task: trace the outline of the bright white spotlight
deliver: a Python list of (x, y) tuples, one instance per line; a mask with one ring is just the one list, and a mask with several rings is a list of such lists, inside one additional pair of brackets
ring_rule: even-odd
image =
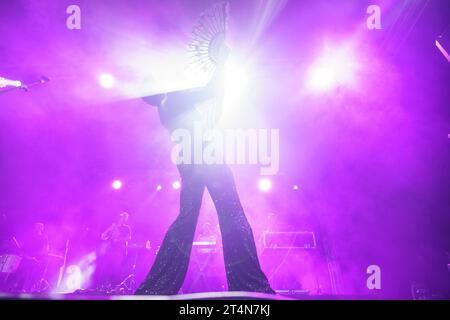
[(245, 90), (249, 82), (247, 72), (243, 67), (232, 61), (228, 61), (226, 65), (225, 78), (225, 88), (226, 94), (228, 98), (235, 98)]
[(298, 190), (299, 188), (299, 186), (298, 185), (294, 185), (293, 188), (294, 190)]
[(82, 283), (83, 279), (81, 268), (77, 265), (69, 265), (66, 270), (66, 281), (65, 279), (67, 289), (71, 291), (73, 291), (81, 288)]
[(162, 189), (162, 185), (157, 185), (156, 189), (158, 190), (156, 191), (161, 191)]
[(261, 178), (258, 183), (258, 188), (259, 186), (260, 191), (265, 192), (269, 191), (271, 189), (272, 185), (272, 183), (270, 179), (266, 178)]
[(67, 293), (72, 292), (85, 286), (89, 284), (96, 267), (96, 259), (97, 257), (95, 252), (91, 252), (84, 256), (82, 258), (78, 263), (67, 266), (64, 274), (60, 274), (60, 278), (58, 280), (58, 287), (52, 292), (57, 293)]
[(112, 188), (116, 190), (118, 190), (122, 188), (122, 182), (119, 180), (114, 180), (112, 183)]
[(181, 184), (180, 181), (177, 180), (172, 183), (172, 188), (176, 190), (181, 188)]
[(311, 91), (320, 92), (328, 91), (336, 88), (340, 86), (349, 86), (355, 83), (356, 72), (358, 68), (357, 60), (353, 52), (350, 47), (346, 46), (347, 47), (335, 48), (336, 49), (327, 48), (310, 69), (308, 75), (308, 86)]
[(325, 91), (330, 89), (335, 85), (336, 81), (336, 76), (334, 68), (331, 66), (319, 66), (311, 71), (310, 79), (310, 83), (313, 88), (319, 91)]
[(103, 73), (99, 76), (98, 80), (101, 86), (106, 89), (109, 89), (113, 87), (115, 83), (115, 79), (111, 74), (107, 73)]

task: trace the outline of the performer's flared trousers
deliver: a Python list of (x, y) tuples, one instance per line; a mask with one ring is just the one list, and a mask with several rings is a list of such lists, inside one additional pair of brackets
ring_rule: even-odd
[(183, 283), (188, 268), (192, 245), (205, 187), (208, 189), (217, 211), (222, 236), (223, 250), (228, 287), (229, 291), (244, 291), (274, 293), (270, 286), (266, 276), (261, 269), (258, 259), (252, 231), (243, 211), (235, 185), (232, 173), (229, 167), (225, 165), (182, 165), (178, 167), (182, 180), (180, 199), (180, 211), (179, 215), (167, 232), (151, 270), (136, 292), (141, 295), (172, 295), (177, 294)]

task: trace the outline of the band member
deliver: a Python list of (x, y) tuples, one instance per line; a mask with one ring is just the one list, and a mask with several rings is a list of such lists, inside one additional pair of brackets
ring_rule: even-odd
[(18, 243), (22, 259), (18, 268), (15, 273), (11, 278), (11, 290), (17, 292), (29, 292), (33, 291), (33, 287), (38, 281), (42, 275), (45, 264), (45, 259), (49, 252), (49, 243), (47, 235), (44, 233), (45, 227), (43, 223), (38, 222), (33, 225), (33, 229), (29, 234), (25, 236), (23, 242), (20, 244)]
[(206, 290), (215, 292), (223, 290), (225, 286), (224, 280), (220, 273), (220, 268), (217, 266), (220, 259), (219, 252), (218, 235), (219, 231), (219, 224), (213, 226), (210, 222), (206, 222), (199, 226), (199, 231), (193, 242), (193, 251), (191, 254), (191, 261), (194, 262), (191, 267), (192, 272), (187, 276), (181, 289), (184, 292), (197, 292), (200, 290)]
[(124, 272), (124, 265), (127, 254), (127, 247), (131, 237), (131, 229), (127, 224), (129, 217), (129, 213), (123, 212), (118, 217), (117, 221), (111, 224), (101, 235), (102, 244), (98, 253), (96, 277), (97, 279), (96, 283), (98, 287), (106, 288), (110, 289), (121, 282)]
[[(148, 275), (135, 293), (142, 295), (172, 295), (177, 294), (184, 281), (188, 267), (194, 235), (205, 188), (209, 191), (217, 211), (221, 230), (228, 289), (232, 291), (248, 291), (270, 293), (274, 293), (266, 277), (261, 269), (258, 259), (252, 231), (244, 213), (235, 185), (233, 176), (229, 167), (224, 164), (179, 164), (178, 168), (182, 181), (180, 197), (180, 210), (177, 218), (170, 227), (164, 239), (155, 261)], [(199, 112), (198, 106), (210, 100), (221, 101), (223, 96), (222, 83), (224, 72), (224, 65), (229, 53), (229, 49), (226, 45), (222, 45), (215, 73), (207, 86), (203, 88), (169, 93), (162, 95), (149, 97), (143, 99), (153, 106), (157, 106), (161, 122), (170, 132), (182, 128), (190, 131), (192, 138), (194, 123), (205, 123), (205, 112)], [(213, 119), (218, 120), (217, 116)]]
[(201, 226), (200, 231), (197, 237), (196, 241), (201, 244), (206, 246), (204, 248), (200, 246), (200, 247), (197, 251), (201, 253), (205, 253), (205, 254), (209, 253), (216, 252), (217, 237), (215, 232), (218, 228), (215, 230), (211, 224), (212, 223), (206, 222), (202, 225)]

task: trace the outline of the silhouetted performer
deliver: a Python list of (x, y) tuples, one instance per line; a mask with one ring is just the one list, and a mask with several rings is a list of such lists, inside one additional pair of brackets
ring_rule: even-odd
[(38, 222), (34, 223), (32, 231), (27, 234), (20, 246), (21, 255), (22, 259), (20, 265), (11, 279), (12, 285), (11, 291), (18, 292), (31, 292), (35, 289), (35, 286), (42, 274), (45, 264), (45, 260), (49, 251), (49, 241), (47, 236), (44, 232), (45, 227), (43, 223)]
[(126, 212), (122, 212), (118, 217), (117, 221), (111, 224), (101, 235), (102, 244), (98, 253), (98, 267), (96, 271), (96, 284), (99, 290), (110, 289), (119, 284), (123, 279), (125, 270), (124, 269), (127, 252), (128, 243), (131, 238), (131, 229), (127, 224), (130, 215)]
[[(225, 267), (229, 291), (244, 291), (274, 293), (269, 284), (267, 279), (260, 266), (258, 259), (252, 230), (247, 220), (238, 195), (230, 168), (224, 164), (179, 164), (178, 168), (182, 181), (180, 197), (180, 211), (177, 218), (170, 227), (165, 237), (151, 270), (136, 292), (140, 295), (172, 295), (177, 294), (183, 283), (188, 267), (194, 235), (202, 201), (203, 194), (206, 186), (211, 196), (218, 214), (222, 237)], [(223, 77), (223, 66), (228, 54), (228, 47), (227, 51), (218, 66), (212, 79), (206, 87), (199, 89), (180, 91), (144, 98), (147, 103), (157, 107), (162, 124), (171, 132), (180, 128), (189, 130), (193, 138), (192, 128), (195, 122), (204, 122), (204, 113), (200, 112), (198, 106), (202, 103), (212, 99), (220, 99), (222, 95), (220, 81)]]

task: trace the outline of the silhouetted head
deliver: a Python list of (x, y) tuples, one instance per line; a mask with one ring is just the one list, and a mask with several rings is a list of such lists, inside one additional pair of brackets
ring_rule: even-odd
[(118, 225), (123, 225), (128, 221), (129, 215), (127, 212), (122, 212), (119, 216), (118, 221)]
[(45, 228), (43, 223), (39, 222), (36, 222), (33, 226), (33, 231), (35, 234), (40, 235), (43, 233), (44, 229)]

